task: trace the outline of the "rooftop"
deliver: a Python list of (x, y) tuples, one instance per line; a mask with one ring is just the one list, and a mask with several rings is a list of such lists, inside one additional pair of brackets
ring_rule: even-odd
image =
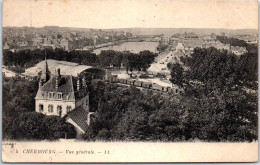
[[(48, 81), (40, 88), (39, 89), (36, 96), (36, 99), (48, 99), (48, 93), (51, 92), (55, 92), (62, 93), (62, 99), (73, 101), (75, 100), (74, 88), (73, 83), (72, 76), (67, 75), (65, 76), (61, 76), (59, 79), (58, 83), (58, 87), (56, 90), (56, 79), (59, 77), (55, 76), (53, 77)], [(54, 94), (53, 99), (58, 99), (58, 96)]]
[[(49, 59), (50, 60), (47, 60), (48, 65), (48, 69), (49, 69), (52, 75), (55, 75), (55, 69), (56, 71), (59, 67), (61, 71), (61, 75), (71, 75), (75, 77), (80, 73), (88, 69), (93, 68), (92, 66), (82, 65), (80, 65), (76, 63), (64, 61), (53, 60)], [(43, 70), (45, 63), (45, 61), (43, 60), (35, 66), (27, 69), (25, 71), (25, 75), (34, 76), (38, 76), (39, 73)]]
[(79, 128), (80, 127), (84, 132), (86, 131), (88, 126), (87, 123), (88, 116), (88, 112), (84, 110), (80, 105), (79, 107), (78, 107), (74, 110), (70, 112), (67, 114), (70, 119), (71, 117), (71, 120), (75, 122)]

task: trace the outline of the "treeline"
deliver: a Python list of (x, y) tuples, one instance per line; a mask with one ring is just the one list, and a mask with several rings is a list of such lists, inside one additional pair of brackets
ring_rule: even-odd
[(196, 133), (198, 137), (204, 136), (210, 139), (220, 138), (230, 141), (236, 141), (257, 140), (257, 92), (258, 87), (257, 76), (258, 73), (257, 68), (257, 54), (248, 53), (239, 57), (229, 53), (226, 51), (221, 51), (212, 47), (207, 49), (196, 48), (191, 56), (191, 57), (182, 58), (182, 61), (188, 69), (184, 70), (182, 65), (178, 64), (168, 65), (172, 68), (171, 75), (171, 82), (183, 87), (185, 91), (184, 99), (189, 99), (189, 104), (185, 105), (190, 108), (190, 112), (194, 111), (193, 117), (189, 124), (192, 124), (194, 131), (198, 126), (201, 130), (199, 135)]
[(40, 50), (42, 49), (38, 49), (34, 50), (23, 50), (16, 52), (12, 52), (8, 50), (3, 51), (3, 65), (9, 66), (13, 66), (13, 65), (27, 68), (35, 65), (41, 61), (45, 59), (45, 55), (47, 59), (61, 60), (66, 61), (73, 62), (86, 65), (94, 65), (98, 62), (98, 58), (95, 54), (88, 51), (70, 51), (70, 52), (59, 49), (51, 50), (53, 49), (48, 49)]
[[(257, 89), (257, 83), (258, 77), (257, 79), (258, 72), (257, 68), (258, 64), (258, 54), (252, 53), (247, 53), (239, 57), (233, 54), (230, 54), (226, 51), (220, 51), (215, 48), (211, 47), (212, 48), (204, 49), (198, 48), (194, 49), (194, 53), (190, 57), (182, 58), (181, 59), (185, 66), (189, 68), (185, 73), (185, 76), (183, 76), (183, 83), (187, 83), (187, 81), (193, 80), (197, 80), (205, 84), (210, 91), (216, 86), (221, 89), (226, 88), (242, 87), (246, 87), (254, 89)], [(182, 73), (180, 74), (184, 74), (183, 70)]]
[(121, 66), (125, 67), (127, 71), (131, 71), (135, 70), (142, 71), (140, 70), (146, 71), (150, 66), (150, 65), (154, 60), (157, 55), (147, 50), (139, 52), (138, 54), (132, 53), (128, 51), (120, 52), (112, 50), (108, 50), (106, 51), (101, 51), (100, 55), (99, 56), (99, 64), (103, 67), (115, 67), (120, 69)]
[[(92, 109), (97, 111), (95, 118), (82, 138), (88, 141), (93, 141), (97, 140), (112, 141), (118, 140), (123, 141), (235, 141), (250, 141), (257, 140), (257, 123), (258, 119), (257, 102), (257, 62), (258, 54), (248, 53), (238, 57), (225, 51), (221, 51), (211, 47), (207, 49), (201, 48), (194, 49), (194, 53), (189, 57), (185, 57), (181, 59), (185, 66), (176, 63), (168, 66), (172, 68), (171, 75), (171, 82), (185, 89), (185, 93), (178, 97), (174, 96), (167, 98), (149, 93), (142, 92), (135, 88), (120, 89), (112, 84), (106, 84), (101, 81), (93, 84), (89, 85), (90, 95), (90, 102)], [(44, 119), (41, 115), (34, 112), (34, 99), (38, 86), (37, 82), (20, 79), (8, 79), (4, 78), (3, 85), (3, 119), (3, 138), (27, 139), (31, 138), (38, 139), (45, 139), (60, 138), (64, 137), (65, 132), (73, 137), (73, 129), (71, 129), (71, 125), (67, 125), (57, 117), (53, 117), (51, 124), (45, 123), (51, 119)], [(50, 130), (49, 134), (40, 132), (46, 130)], [(48, 134), (48, 138), (43, 136)]]
[(182, 61), (185, 65), (185, 70), (181, 64), (173, 64), (168, 66), (172, 68), (171, 77), (171, 81), (184, 89), (185, 93), (177, 98), (175, 97), (165, 99), (159, 95), (153, 95), (150, 93), (144, 93), (135, 88), (123, 89), (119, 89), (112, 85), (105, 84), (100, 82), (91, 86), (93, 92), (91, 96), (92, 105), (96, 105), (97, 112), (96, 119), (89, 128), (84, 138), (91, 141), (99, 140), (112, 141), (116, 140), (129, 141), (215, 141), (250, 141), (257, 140), (257, 122), (258, 118), (257, 113), (257, 55), (248, 53), (239, 57), (225, 51), (221, 51), (214, 48), (210, 48), (206, 49), (196, 48), (190, 57), (182, 58)]
[(34, 98), (38, 89), (38, 82), (34, 81), (30, 81), (19, 78), (7, 78), (3, 77), (3, 95), (2, 102), (3, 100), (2, 115), (2, 139), (29, 140), (45, 140), (43, 139), (53, 140), (61, 138), (75, 138), (76, 134), (74, 127), (70, 124), (66, 123), (64, 119), (62, 119), (57, 116), (46, 116), (42, 114), (35, 112), (35, 102)]
[(122, 89), (115, 88), (117, 87), (112, 84), (106, 84), (101, 81), (95, 84), (92, 84), (91, 88), (96, 92), (91, 97), (96, 101), (97, 111), (95, 115), (95, 119), (89, 127), (85, 134), (83, 136), (84, 139), (90, 141), (100, 140), (109, 141), (140, 141), (144, 140), (155, 141), (178, 141), (191, 139), (191, 137), (185, 136), (186, 129), (184, 129), (185, 121), (182, 117), (184, 113), (177, 103), (164, 98), (159, 95), (154, 95), (150, 93), (144, 93), (136, 88)]
[(20, 72), (24, 71), (25, 68), (31, 67), (35, 65), (46, 58), (49, 59), (60, 60), (78, 63), (84, 65), (88, 65), (100, 67), (115, 67), (119, 68), (123, 66), (127, 71), (138, 70), (146, 70), (154, 60), (157, 55), (149, 51), (141, 51), (140, 53), (136, 54), (128, 52), (119, 52), (112, 50), (102, 51), (99, 56), (95, 54), (88, 51), (76, 51), (74, 50), (69, 52), (61, 49), (54, 49), (56, 50), (48, 49), (41, 50), (38, 49), (34, 50), (24, 50), (16, 52), (12, 52), (6, 49), (3, 53), (3, 64), (10, 67), (15, 66), (14, 71), (17, 71), (17, 68), (21, 70)]
[(232, 46), (247, 47), (247, 43), (243, 40), (240, 40), (236, 38), (232, 38), (232, 37), (230, 38), (226, 36), (216, 36), (216, 39), (220, 41), (221, 43), (226, 44), (230, 44)]
[(191, 95), (180, 96), (180, 98), (173, 97), (169, 99), (166, 99), (157, 94), (147, 93), (142, 92), (135, 88), (123, 89), (118, 89), (114, 86), (100, 82), (92, 87), (96, 92), (95, 94), (97, 109), (96, 117), (82, 138), (88, 141), (151, 141), (218, 141), (251, 141), (257, 139), (257, 109), (257, 97), (248, 95), (241, 91), (233, 93), (216, 89), (210, 94), (206, 96), (204, 92), (198, 95), (196, 91)]

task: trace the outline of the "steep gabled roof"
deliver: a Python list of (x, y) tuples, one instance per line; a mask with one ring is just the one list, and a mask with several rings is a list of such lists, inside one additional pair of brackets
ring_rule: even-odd
[(74, 121), (75, 124), (77, 124), (77, 126), (81, 128), (84, 132), (86, 131), (88, 126), (87, 124), (88, 116), (88, 112), (84, 110), (80, 105), (79, 107), (78, 107), (67, 114), (69, 118), (73, 121)]
[(57, 76), (52, 77), (49, 81), (48, 81), (40, 88), (39, 89), (36, 96), (36, 99), (47, 99), (48, 97), (48, 92), (60, 92), (63, 94), (63, 98), (64, 98), (67, 100), (71, 100), (71, 101), (75, 100), (75, 94), (73, 84), (72, 76), (68, 75), (64, 75), (60, 77), (57, 90), (56, 87), (56, 79), (59, 77)]
[(73, 76), (68, 75), (64, 75), (60, 78), (59, 82), (57, 90), (56, 90), (55, 86), (56, 84), (56, 80), (58, 77), (59, 76), (55, 76), (53, 77), (41, 87), (41, 90), (50, 92), (54, 91), (67, 93), (72, 92), (74, 92), (73, 88), (72, 77)]

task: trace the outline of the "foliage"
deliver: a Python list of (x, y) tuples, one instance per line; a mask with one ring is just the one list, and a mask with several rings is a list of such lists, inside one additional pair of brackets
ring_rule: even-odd
[[(146, 70), (154, 60), (157, 55), (147, 50), (139, 52), (138, 54), (127, 52), (120, 52), (112, 50), (101, 51), (100, 55), (98, 56), (95, 54), (88, 51), (78, 51), (74, 50), (69, 52), (61, 49), (54, 49), (56, 50), (48, 49), (41, 50), (38, 49), (34, 50), (24, 50), (16, 52), (12, 52), (6, 49), (3, 53), (3, 65), (7, 66), (14, 71), (22, 72), (25, 68), (31, 67), (35, 65), (44, 59), (45, 59), (45, 54), (47, 59), (61, 60), (66, 61), (73, 62), (85, 65), (98, 66), (105, 68), (115, 67), (120, 69), (123, 65), (127, 71), (130, 70), (130, 71), (137, 70), (141, 71), (142, 70), (146, 71)], [(11, 68), (14, 67), (16, 68)]]
[(113, 140), (134, 141), (191, 141), (195, 140), (210, 141), (249, 141), (256, 140), (257, 136), (256, 132), (257, 128), (257, 96), (248, 94), (244, 91), (240, 90), (234, 90), (230, 91), (227, 87), (224, 91), (218, 88), (214, 89), (209, 95), (203, 87), (194, 89), (199, 93), (192, 95), (186, 95), (179, 98), (179, 102), (173, 96), (167, 100), (159, 95), (154, 95), (142, 92), (135, 88), (116, 88), (108, 84), (99, 84), (99, 88), (95, 87), (99, 97), (98, 108), (95, 119), (92, 124), (89, 131), (85, 135), (85, 139), (89, 141), (102, 140), (109, 141)]
[(172, 64), (171, 69), (171, 76), (170, 81), (174, 84), (176, 84), (180, 86), (181, 88), (183, 85), (183, 80), (184, 82), (183, 77), (183, 70), (182, 66), (178, 63), (174, 63), (176, 64)]
[(110, 66), (119, 68), (119, 70), (121, 66), (124, 66), (128, 72), (128, 70), (132, 71), (135, 70), (142, 71), (140, 70), (146, 71), (146, 69), (148, 69), (150, 65), (154, 60), (156, 56), (157, 55), (149, 51), (142, 51), (137, 54), (132, 53), (125, 51), (127, 52), (120, 52), (112, 50), (107, 50), (105, 51), (101, 51), (100, 55), (99, 56), (100, 65), (103, 67), (110, 67)]
[(168, 45), (166, 45), (159, 43), (158, 47), (157, 48), (158, 51), (161, 52), (165, 51), (168, 47)]
[[(40, 113), (34, 112), (23, 112), (25, 113), (21, 113), (16, 117), (3, 120), (4, 121), (8, 123), (3, 123), (3, 138), (6, 139), (27, 140), (45, 140), (43, 139), (53, 140), (61, 138), (65, 138), (65, 134), (66, 134), (68, 138), (75, 138), (76, 133), (73, 126), (65, 121), (64, 119), (60, 118), (57, 116), (46, 116)], [(11, 129), (8, 129), (7, 126), (10, 126)]]
[[(123, 87), (119, 87), (115, 84), (107, 84), (101, 81), (89, 85), (91, 111), (96, 111), (94, 120), (84, 135), (85, 140), (91, 141), (100, 140), (110, 141), (114, 140), (133, 141), (140, 141), (144, 140), (157, 141), (192, 141), (196, 140), (207, 141), (250, 141), (257, 140), (257, 91), (257, 68), (257, 55), (251, 46), (252, 51), (239, 57), (222, 50), (222, 51), (212, 48), (196, 48), (190, 57), (185, 57), (181, 59), (185, 65), (175, 64), (168, 64), (172, 71), (172, 82), (177, 84), (185, 90), (184, 94), (180, 96), (169, 96), (167, 99), (159, 94), (156, 95), (151, 92), (145, 92), (133, 87), (127, 88)], [(33, 112), (34, 106), (34, 98), (38, 87), (37, 82), (13, 78), (10, 79), (3, 77), (3, 111), (3, 138), (14, 139), (55, 139), (66, 136), (64, 134), (70, 131), (73, 136), (73, 132), (70, 125), (66, 125), (63, 120), (55, 117), (43, 117), (43, 115)], [(102, 66), (107, 67), (111, 65), (118, 68), (122, 65), (130, 69), (145, 69), (155, 56), (147, 53), (132, 54), (128, 52), (122, 53), (110, 51), (104, 53), (96, 60)], [(68, 55), (67, 59), (74, 60)], [(140, 65), (145, 63), (144, 68)], [(80, 59), (80, 55), (76, 59)]]
[(244, 86), (253, 87), (253, 85), (256, 90), (257, 72), (257, 54), (253, 54), (249, 53), (242, 55), (239, 57), (233, 54), (230, 54), (226, 51), (220, 51), (213, 47), (206, 49), (196, 48), (191, 56), (184, 59), (185, 63), (190, 69), (186, 72), (186, 79), (191, 80), (197, 80), (203, 83), (210, 89), (216, 86), (223, 89), (225, 87)]
[(236, 38), (229, 38), (226, 36), (216, 36), (216, 39), (220, 41), (221, 43), (226, 44), (230, 44), (232, 46), (246, 47), (247, 45), (247, 44), (244, 40), (240, 40)]
[(11, 66), (15, 65), (16, 66), (25, 67), (25, 68), (34, 66), (36, 64), (41, 61), (45, 58), (45, 54), (47, 59), (61, 60), (65, 61), (74, 62), (81, 64), (90, 65), (96, 65), (97, 61), (98, 60), (96, 55), (95, 54), (88, 51), (75, 51), (75, 50), (68, 52), (61, 49), (54, 49), (56, 50), (49, 49), (39, 50), (41, 49), (38, 49), (34, 50), (23, 50), (16, 52), (12, 52), (6, 49), (3, 53), (3, 65)]
[(65, 122), (65, 120), (60, 118), (56, 116), (46, 116), (42, 114), (34, 112), (35, 106), (35, 102), (34, 98), (38, 89), (38, 83), (35, 81), (29, 81), (24, 79), (18, 78), (7, 78), (3, 77), (3, 105), (2, 116), (3, 139), (29, 140), (40, 140), (47, 139), (52, 140), (60, 138), (64, 138), (66, 133), (68, 138), (75, 137), (75, 131), (73, 126)]
[(29, 112), (34, 110), (35, 106), (35, 102), (34, 98), (38, 89), (38, 82), (36, 81), (30, 81), (20, 78), (7, 78), (3, 77), (3, 107), (2, 112), (3, 116), (15, 117), (18, 114), (22, 112)]
[[(172, 82), (177, 84), (185, 90), (184, 94), (178, 97), (170, 96), (166, 99), (159, 95), (155, 95), (149, 92), (142, 92), (135, 88), (122, 88), (116, 87), (111, 84), (100, 83), (92, 85), (97, 94), (93, 93), (94, 97), (98, 98), (97, 106), (97, 111), (96, 120), (91, 124), (92, 131), (85, 133), (93, 140), (109, 140), (140, 141), (144, 140), (157, 141), (192, 141), (196, 140), (207, 141), (250, 141), (257, 140), (257, 93), (248, 91), (257, 89), (257, 75), (256, 71), (257, 61), (257, 55), (250, 53), (245, 54), (239, 57), (225, 51), (221, 51), (214, 48), (196, 48), (190, 57), (184, 57), (186, 70), (179, 64), (169, 64), (172, 69)], [(85, 139), (90, 141), (90, 138)]]

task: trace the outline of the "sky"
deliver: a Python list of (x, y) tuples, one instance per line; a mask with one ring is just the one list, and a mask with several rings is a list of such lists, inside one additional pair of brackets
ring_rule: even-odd
[(72, 27), (108, 29), (115, 28), (132, 28), (136, 27), (143, 28), (214, 28), (237, 29), (258, 29), (258, 5), (257, 1), (248, 1), (222, 0), (214, 1), (204, 0), (196, 1), (192, 0), (184, 1), (179, 0), (175, 1), (171, 0), (3, 0), (3, 26), (30, 26), (30, 13), (32, 13), (32, 26), (36, 27), (49, 26)]

